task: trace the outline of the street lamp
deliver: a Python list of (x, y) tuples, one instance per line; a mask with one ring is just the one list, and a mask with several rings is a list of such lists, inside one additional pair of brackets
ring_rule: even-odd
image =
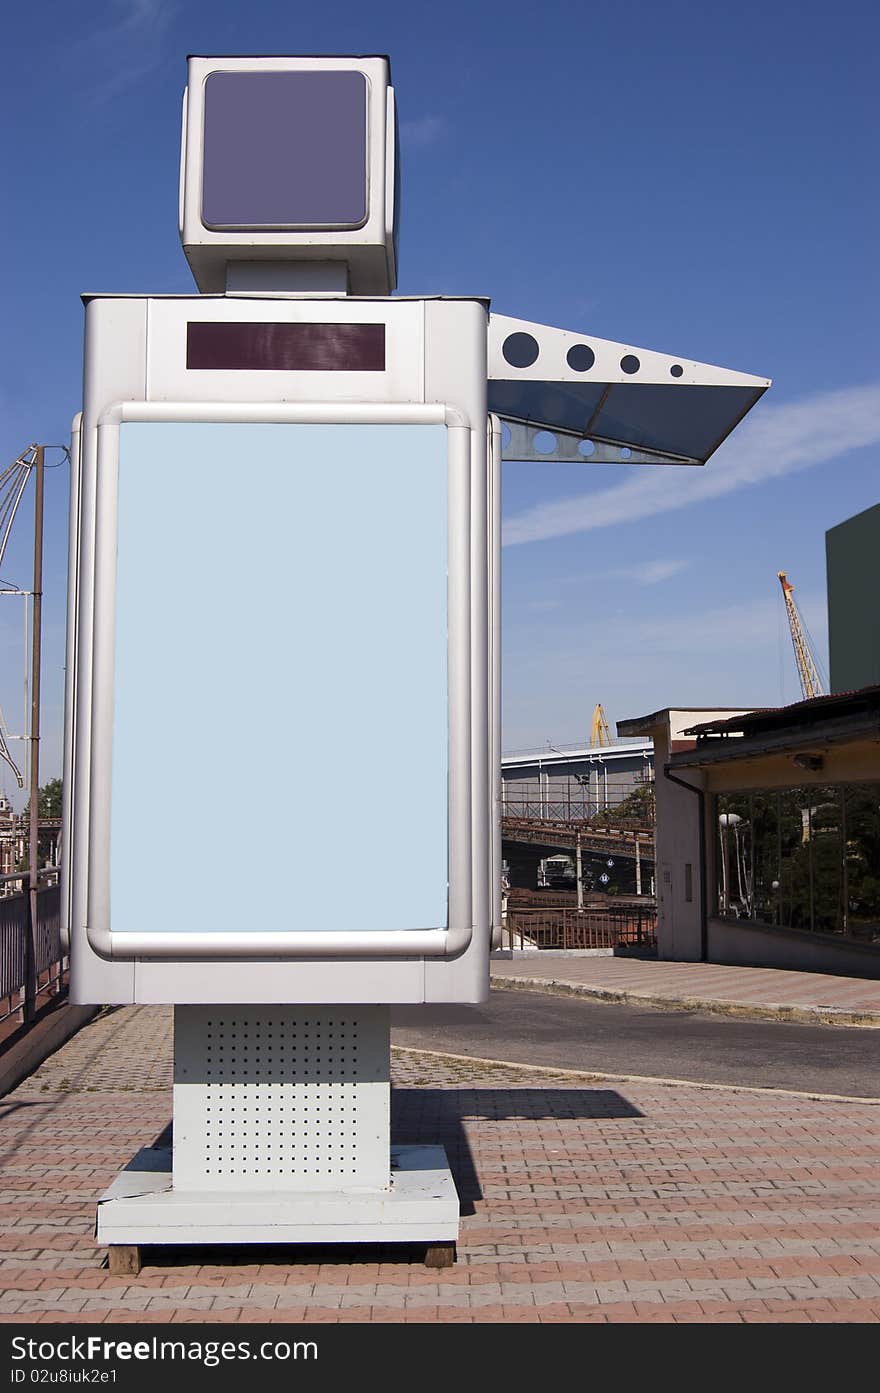
[(729, 863), (728, 832), (730, 828), (736, 829), (742, 821), (741, 817), (734, 813), (721, 813), (718, 819), (721, 830), (722, 890), (722, 914), (727, 915), (729, 908)]

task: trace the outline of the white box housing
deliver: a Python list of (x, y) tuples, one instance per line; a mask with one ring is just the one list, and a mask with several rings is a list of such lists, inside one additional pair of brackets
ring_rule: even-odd
[(188, 59), (188, 80), (183, 107), (179, 226), (182, 245), (200, 291), (211, 294), (230, 288), (270, 288), (276, 290), (327, 289), (328, 264), (338, 272), (333, 289), (360, 295), (389, 295), (397, 281), (396, 227), (398, 174), (395, 105), (387, 57), (196, 57)]
[(76, 432), (65, 767), (72, 787), (64, 879), (74, 1001), (278, 1004), (480, 1001), (487, 995), (490, 926), (497, 913), (497, 605), (489, 603), (497, 581), (499, 432), (486, 430), (486, 303), (476, 300), (227, 297), (100, 297), (87, 301), (85, 402)]

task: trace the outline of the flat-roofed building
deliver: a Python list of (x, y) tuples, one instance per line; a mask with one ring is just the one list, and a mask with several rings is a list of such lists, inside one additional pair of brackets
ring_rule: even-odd
[(880, 977), (880, 684), (858, 692), (820, 697), (772, 710), (700, 712), (669, 708), (617, 724), (619, 735), (653, 735), (656, 753), (656, 840), (659, 955), (663, 958), (807, 969)]
[(627, 743), (591, 747), (575, 744), (547, 745), (540, 749), (510, 751), (502, 755), (502, 815), (543, 819), (551, 821), (580, 821), (617, 806), (638, 788), (654, 779), (654, 747), (651, 739), (638, 739)]

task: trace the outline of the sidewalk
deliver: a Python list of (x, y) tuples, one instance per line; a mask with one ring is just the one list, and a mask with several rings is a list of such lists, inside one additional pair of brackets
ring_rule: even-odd
[(880, 1316), (880, 1105), (643, 1082), (610, 1083), (596, 1078), (393, 1051), (393, 1137), (400, 1142), (443, 1142), (463, 1204), (458, 1262), (452, 1269), (428, 1270), (417, 1252), (382, 1249), (213, 1248), (149, 1249), (139, 1276), (112, 1276), (93, 1237), (96, 1199), (137, 1148), (157, 1137), (171, 1117), (171, 1010), (160, 1006), (106, 1010), (0, 1103), (4, 1190), (0, 1199), (0, 1321), (7, 1322), (379, 1322), (878, 1322)]
[(611, 1001), (645, 1003), (668, 1009), (693, 1009), (730, 1015), (844, 1025), (880, 1026), (880, 981), (799, 971), (625, 958), (584, 956), (546, 957), (527, 953), (511, 959), (492, 958), (491, 973), (493, 987), (582, 995)]

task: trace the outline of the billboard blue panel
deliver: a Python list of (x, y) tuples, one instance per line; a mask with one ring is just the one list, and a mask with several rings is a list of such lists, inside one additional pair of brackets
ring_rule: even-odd
[(110, 888), (112, 932), (351, 931), (413, 930), (447, 927), (447, 431), (438, 425), (128, 423), (120, 431)]

